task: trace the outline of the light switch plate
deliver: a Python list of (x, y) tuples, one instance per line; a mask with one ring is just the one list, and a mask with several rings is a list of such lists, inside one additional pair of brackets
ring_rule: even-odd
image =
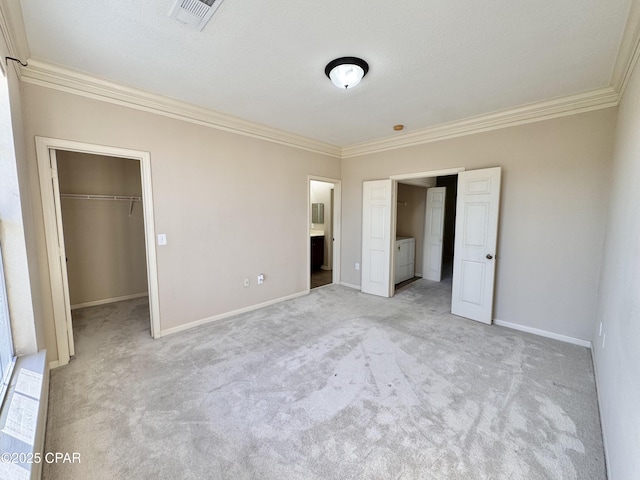
[(166, 245), (167, 243), (167, 239), (166, 234), (158, 234), (158, 245)]

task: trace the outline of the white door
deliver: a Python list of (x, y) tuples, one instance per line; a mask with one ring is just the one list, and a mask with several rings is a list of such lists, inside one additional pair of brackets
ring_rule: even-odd
[(362, 235), (361, 284), (361, 292), (386, 297), (391, 296), (391, 279), (390, 275), (391, 267), (391, 223), (393, 199), (393, 186), (391, 178), (386, 180), (368, 181), (363, 182), (363, 212)]
[(442, 262), (444, 222), (446, 187), (433, 187), (427, 189), (426, 200), (425, 229), (423, 245), (423, 254), (422, 277), (429, 280), (441, 282)]
[(50, 149), (50, 156), (54, 202), (57, 232), (57, 241), (59, 252), (59, 257), (61, 284), (58, 293), (61, 298), (56, 302), (55, 298), (53, 303), (58, 303), (63, 310), (66, 318), (69, 355), (73, 356), (75, 352), (69, 292), (67, 267), (62, 218), (62, 214), (56, 155), (56, 150)]
[(486, 169), (462, 172), (458, 173), (458, 185), (456, 215), (453, 280), (452, 289), (452, 313), (457, 315), (489, 324), (492, 324), (492, 315), (498, 218), (499, 214), (500, 183), (501, 173), (500, 166)]

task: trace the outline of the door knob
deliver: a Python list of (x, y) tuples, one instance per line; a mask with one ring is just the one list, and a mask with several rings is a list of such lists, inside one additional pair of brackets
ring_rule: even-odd
[(491, 254), (487, 254), (486, 257), (489, 261), (490, 260), (494, 258), (493, 257)]

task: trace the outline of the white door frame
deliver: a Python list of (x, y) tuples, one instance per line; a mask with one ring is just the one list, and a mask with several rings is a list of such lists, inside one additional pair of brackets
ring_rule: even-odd
[[(70, 298), (68, 280), (68, 274), (66, 266), (66, 252), (62, 219), (61, 212), (61, 200), (59, 186), (56, 150), (52, 149), (49, 151), (50, 165), (49, 163), (50, 171), (51, 185), (53, 189), (53, 194), (54, 206), (56, 214), (56, 236), (58, 251), (52, 251), (54, 255), (57, 253), (56, 264), (60, 269), (61, 278), (62, 296), (64, 303), (64, 313), (67, 323), (66, 322), (67, 343), (69, 347), (69, 356), (75, 355), (75, 348), (72, 324), (72, 319), (70, 307)], [(56, 335), (64, 333), (56, 331)], [(48, 270), (52, 275), (52, 268)], [(57, 307), (54, 304), (54, 313)]]
[(404, 180), (425, 178), (430, 177), (437, 177), (444, 176), (455, 175), (463, 171), (466, 171), (466, 167), (455, 167), (453, 168), (445, 169), (428, 171), (415, 173), (391, 175), (389, 178), (393, 180), (399, 181)]
[[(393, 179), (397, 189), (397, 186), (398, 181), (431, 177), (435, 177), (455, 175), (466, 170), (465, 166), (452, 168), (405, 174), (392, 175), (388, 178)], [(391, 220), (392, 237), (396, 234), (397, 222), (397, 209), (392, 207), (391, 212), (392, 217)], [(395, 282), (393, 281), (394, 265), (394, 257), (392, 254), (391, 259), (390, 272), (391, 296), (395, 295)], [(395, 237), (391, 239), (395, 242)]]
[(332, 235), (332, 284), (340, 284), (341, 234), (341, 180), (332, 178), (312, 175), (307, 175), (307, 219), (305, 227), (305, 234), (307, 254), (307, 285), (306, 290), (308, 294), (311, 289), (311, 253), (309, 231), (311, 223), (311, 180), (334, 184), (334, 197)]
[(63, 280), (63, 273), (59, 262), (60, 254), (58, 243), (60, 237), (61, 219), (60, 202), (57, 192), (54, 191), (53, 174), (51, 170), (50, 150), (61, 150), (132, 159), (140, 161), (145, 234), (147, 272), (150, 314), (151, 337), (157, 338), (161, 337), (155, 235), (154, 212), (152, 188), (150, 152), (141, 151), (91, 144), (80, 142), (36, 136), (36, 151), (40, 184), (41, 199), (43, 211), (48, 262), (58, 356), (57, 366), (68, 364), (72, 350), (70, 346), (70, 337), (67, 326), (71, 324), (70, 306), (64, 304), (68, 302), (68, 285)]

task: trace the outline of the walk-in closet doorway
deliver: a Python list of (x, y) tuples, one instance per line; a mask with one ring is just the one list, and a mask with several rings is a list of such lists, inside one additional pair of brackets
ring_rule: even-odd
[(52, 295), (58, 359), (53, 366), (66, 364), (74, 353), (72, 309), (106, 304), (149, 295), (150, 334), (157, 338), (160, 334), (155, 242), (149, 153), (38, 137), (36, 142)]

